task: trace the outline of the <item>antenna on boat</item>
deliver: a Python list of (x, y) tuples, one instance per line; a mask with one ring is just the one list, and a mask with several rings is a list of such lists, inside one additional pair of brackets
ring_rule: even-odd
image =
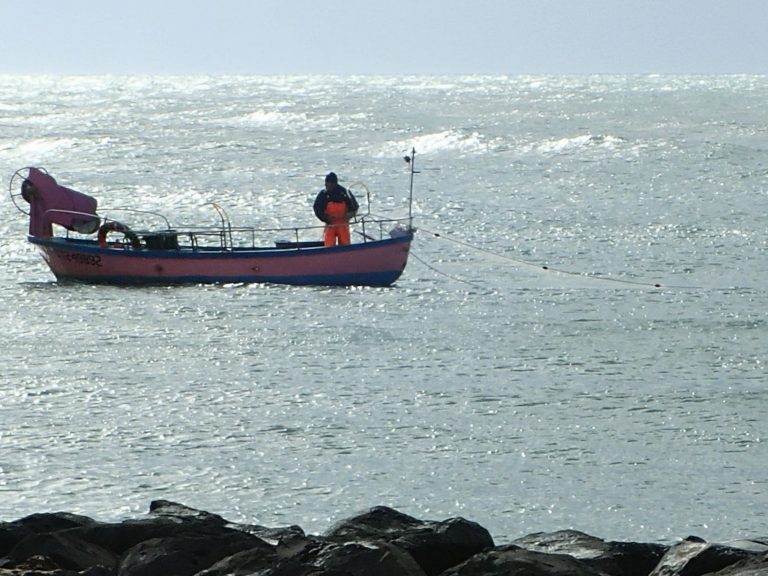
[(412, 214), (413, 194), (414, 175), (418, 173), (415, 169), (415, 158), (416, 152), (414, 147), (411, 152), (410, 156), (405, 155), (404, 159), (406, 163), (410, 165), (410, 176), (409, 199), (409, 227), (412, 228), (412, 222), (413, 218)]

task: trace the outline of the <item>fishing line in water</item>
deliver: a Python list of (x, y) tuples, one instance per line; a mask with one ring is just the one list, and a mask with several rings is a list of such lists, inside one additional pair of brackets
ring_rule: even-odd
[[(552, 272), (557, 274), (585, 279), (594, 281), (616, 283), (641, 287), (660, 288), (695, 289), (700, 287), (691, 286), (663, 285), (657, 282), (637, 281), (628, 279), (614, 278), (593, 275), (581, 272), (575, 272), (516, 258), (481, 247), (469, 243), (459, 239), (450, 237), (434, 231), (419, 227), (419, 229), (431, 235), (436, 238), (445, 240), (488, 255), (520, 265), (547, 272)], [(432, 267), (427, 265), (428, 267), (444, 275), (448, 275), (438, 271)], [(416, 258), (421, 262), (427, 264), (423, 260)]]
[(444, 272), (436, 268), (428, 263), (423, 259), (416, 255), (413, 250), (411, 250), (409, 256), (412, 257), (418, 261), (423, 265), (437, 274), (468, 285), (474, 288), (485, 291), (489, 291), (486, 287), (476, 284), (472, 282), (450, 274)]

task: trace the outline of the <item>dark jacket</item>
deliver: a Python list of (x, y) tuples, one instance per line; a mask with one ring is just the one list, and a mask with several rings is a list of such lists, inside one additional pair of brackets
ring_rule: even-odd
[(341, 185), (337, 184), (329, 191), (323, 189), (318, 193), (313, 206), (314, 213), (323, 222), (327, 221), (325, 210), (328, 202), (346, 202), (348, 208), (348, 212), (351, 216), (355, 215), (359, 207), (358, 203), (353, 194)]

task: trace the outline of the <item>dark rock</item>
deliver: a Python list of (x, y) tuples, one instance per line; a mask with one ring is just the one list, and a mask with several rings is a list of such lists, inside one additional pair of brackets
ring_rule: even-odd
[(748, 558), (740, 561), (716, 573), (716, 576), (766, 576), (768, 573), (768, 553), (767, 553)]
[(442, 521), (422, 521), (387, 507), (375, 507), (364, 513), (344, 520), (337, 524), (324, 535), (328, 540), (336, 542), (367, 541), (383, 541), (391, 543), (409, 553), (421, 567), (428, 576), (436, 576), (448, 568), (457, 565), (478, 552), (494, 546), (492, 538), (487, 530), (478, 524), (462, 518), (454, 518)]
[(294, 525), (283, 527), (270, 528), (258, 525), (242, 524), (230, 524), (226, 525), (230, 528), (248, 533), (256, 536), (268, 542), (276, 544), (283, 541), (293, 540), (297, 538), (301, 539), (306, 536), (304, 531), (301, 527)]
[(10, 523), (12, 525), (23, 527), (35, 533), (50, 533), (70, 528), (81, 527), (96, 524), (95, 520), (85, 516), (63, 512), (57, 512), (53, 513), (40, 513), (30, 515)]
[(256, 525), (232, 523), (220, 516), (167, 500), (152, 501), (148, 517), (116, 523), (100, 523), (86, 517), (67, 513), (35, 514), (16, 521), (0, 523), (0, 576), (491, 576), (768, 576), (768, 538), (713, 544), (693, 535), (671, 547), (665, 545), (607, 541), (575, 530), (531, 534), (497, 548), (486, 528), (460, 517), (441, 521), (421, 520), (387, 507), (375, 507), (339, 522), (323, 535), (306, 535), (300, 526), (272, 528)]
[(107, 568), (103, 566), (94, 566), (78, 573), (78, 576), (114, 576), (115, 572), (114, 569)]
[[(18, 526), (11, 523), (2, 523), (0, 526), (0, 559), (6, 555), (22, 540), (34, 532), (23, 526)], [(0, 567), (2, 567), (2, 563), (0, 560)]]
[(768, 552), (768, 538), (754, 538), (752, 539), (743, 539), (724, 542), (721, 544), (734, 548), (757, 553), (764, 553)]
[(105, 566), (111, 568), (116, 565), (118, 559), (116, 555), (98, 546), (81, 539), (67, 530), (43, 534), (33, 534), (27, 537), (17, 544), (7, 556), (13, 566), (19, 565), (31, 558), (41, 556), (49, 559), (56, 564), (59, 568), (80, 571), (95, 566)]
[(278, 543), (276, 550), (277, 558), (280, 560), (294, 557), (304, 553), (308, 550), (316, 550), (321, 548), (326, 541), (320, 537), (314, 536), (301, 536), (297, 535), (295, 536), (281, 539)]
[(86, 541), (96, 544), (120, 556), (139, 543), (150, 540), (185, 536), (190, 537), (197, 536), (204, 537), (224, 534), (232, 532), (222, 523), (196, 518), (190, 518), (186, 520), (181, 520), (177, 518), (161, 517), (148, 519), (130, 520), (120, 523), (107, 523), (81, 528), (73, 529), (69, 531)]
[(657, 565), (669, 547), (664, 545), (627, 542), (607, 542), (599, 538), (574, 530), (565, 530), (549, 533), (536, 533), (514, 540), (513, 543), (528, 550), (546, 553), (568, 554), (597, 570), (609, 575), (620, 576), (647, 576)]
[(105, 568), (106, 572), (92, 572), (92, 570), (101, 570), (101, 568), (87, 569), (84, 571), (79, 571), (63, 569), (57, 566), (51, 559), (40, 556), (30, 558), (14, 568), (0, 568), (0, 576), (113, 576), (113, 572)]
[(223, 559), (206, 570), (199, 573), (195, 576), (243, 576), (255, 574), (262, 576), (345, 576), (354, 575), (377, 576), (425, 576), (424, 572), (409, 554), (393, 545), (381, 540), (374, 542), (348, 542), (342, 543), (332, 542), (320, 537), (294, 535), (293, 537), (281, 539), (276, 547), (262, 547), (241, 552)]
[(149, 512), (151, 516), (177, 519), (178, 521), (190, 520), (194, 520), (213, 525), (224, 525), (228, 522), (219, 515), (189, 507), (182, 504), (166, 500), (155, 500), (150, 503)]
[(278, 557), (275, 547), (270, 545), (265, 542), (261, 542), (252, 548), (230, 555), (214, 563), (211, 567), (197, 573), (197, 576), (233, 576), (248, 575), (256, 573), (261, 573), (274, 565)]
[(475, 555), (458, 566), (449, 569), (440, 576), (605, 576), (604, 573), (569, 555), (563, 554), (551, 554), (527, 550), (511, 544), (482, 552)]
[(51, 573), (59, 573), (64, 571), (53, 559), (41, 555), (37, 555), (27, 558), (7, 570), (9, 572), (22, 573), (26, 574), (30, 572)]
[(268, 527), (250, 524), (232, 523), (218, 515), (192, 508), (175, 502), (164, 500), (156, 500), (150, 503), (150, 516), (157, 520), (163, 520), (176, 522), (183, 526), (187, 532), (212, 533), (225, 528), (248, 533), (267, 541), (271, 541), (276, 544), (279, 540), (299, 536), (305, 536), (303, 529), (296, 525), (285, 527)]
[(649, 576), (698, 576), (717, 572), (746, 559), (755, 559), (759, 553), (724, 545), (709, 543), (697, 537), (689, 537), (670, 548)]
[(475, 523), (462, 518), (453, 518), (444, 521), (427, 523), (426, 528), (419, 530), (409, 530), (403, 535), (392, 541), (397, 546), (409, 552), (423, 569), (428, 576), (434, 576), (482, 551), (494, 547), (494, 541), (486, 529)]
[(29, 535), (37, 533), (48, 533), (69, 528), (80, 527), (93, 524), (94, 520), (84, 516), (61, 512), (54, 513), (43, 513), (33, 514), (11, 522), (0, 523), (0, 557), (5, 556), (20, 542)]
[[(142, 542), (153, 540), (186, 537), (207, 537), (222, 536), (227, 537), (240, 532), (257, 536), (261, 534), (278, 537), (296, 533), (290, 529), (269, 529), (261, 527), (242, 526), (229, 523), (220, 516), (191, 508), (170, 501), (161, 500), (152, 502), (149, 518), (130, 520), (119, 523), (101, 523), (71, 530), (82, 539), (100, 546), (118, 555), (122, 555), (130, 549)], [(259, 538), (251, 540), (258, 543)]]
[(208, 568), (220, 560), (239, 552), (263, 545), (263, 541), (254, 536), (233, 530), (228, 530), (220, 533), (203, 536), (185, 536), (155, 539), (142, 542), (133, 547), (124, 555), (118, 570), (118, 576), (191, 576)]
[(377, 506), (370, 509), (364, 513), (342, 520), (329, 529), (325, 534), (328, 539), (341, 542), (353, 540), (374, 540), (378, 539), (387, 540), (398, 536), (408, 529), (422, 527), (424, 522), (386, 506)]
[(425, 573), (411, 556), (392, 544), (380, 540), (375, 542), (362, 543), (358, 542), (340, 543), (316, 541), (296, 555), (278, 560), (272, 568), (259, 572), (259, 576), (357, 576), (425, 576)]

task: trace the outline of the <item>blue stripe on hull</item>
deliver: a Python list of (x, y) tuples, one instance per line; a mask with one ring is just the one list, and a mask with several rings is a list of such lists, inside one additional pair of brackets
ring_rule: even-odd
[(394, 271), (340, 276), (296, 276), (288, 277), (282, 276), (274, 277), (262, 276), (256, 277), (250, 276), (226, 278), (203, 276), (189, 276), (177, 278), (169, 277), (137, 277), (131, 276), (85, 277), (57, 276), (57, 281), (64, 283), (69, 282), (78, 283), (135, 286), (203, 284), (256, 283), (269, 283), (300, 286), (359, 286), (386, 287), (392, 285), (401, 275), (402, 271)]

